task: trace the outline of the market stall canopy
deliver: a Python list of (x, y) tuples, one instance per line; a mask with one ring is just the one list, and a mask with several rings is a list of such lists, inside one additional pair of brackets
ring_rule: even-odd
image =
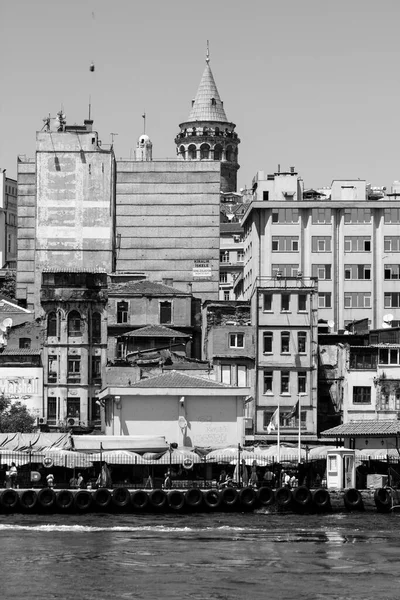
[(101, 448), (102, 451), (123, 450), (138, 452), (165, 452), (169, 447), (169, 445), (163, 436), (123, 436), (83, 435), (81, 436), (74, 436), (73, 441), (75, 450), (80, 452), (99, 453)]
[(206, 455), (206, 462), (224, 463), (231, 464), (233, 460), (237, 460), (240, 455), (240, 460), (255, 460), (254, 453), (247, 450), (238, 450), (238, 448), (234, 446), (216, 450), (215, 450)]
[(147, 461), (139, 454), (135, 452), (124, 450), (113, 450), (94, 454), (90, 455), (92, 462), (99, 462), (103, 461), (109, 464), (114, 465), (124, 465), (147, 464)]
[(0, 450), (19, 451), (26, 451), (41, 452), (45, 450), (55, 448), (67, 450), (71, 449), (72, 441), (71, 435), (68, 433), (63, 434), (59, 433), (0, 433)]
[[(174, 451), (164, 453), (161, 457), (156, 460), (151, 461), (155, 464), (172, 465), (180, 464), (179, 465), (185, 464), (188, 461), (194, 464), (198, 464), (202, 462), (201, 457), (197, 454), (189, 450), (179, 449), (172, 450)], [(149, 460), (146, 462), (150, 462)]]

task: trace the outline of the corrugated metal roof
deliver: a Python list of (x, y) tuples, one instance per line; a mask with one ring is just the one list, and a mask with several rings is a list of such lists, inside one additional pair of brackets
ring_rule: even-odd
[(9, 356), (28, 355), (33, 355), (40, 356), (42, 350), (38, 349), (8, 349), (6, 348), (2, 351), (0, 351), (0, 356), (11, 355)]
[(146, 379), (141, 380), (132, 385), (133, 388), (202, 388), (225, 389), (230, 387), (215, 381), (198, 377), (195, 377), (180, 373), (176, 371), (172, 371), (167, 373)]
[(103, 268), (99, 267), (44, 267), (41, 272), (48, 273), (97, 273), (106, 274), (107, 270)]
[(128, 295), (153, 296), (178, 296), (176, 295), (191, 296), (190, 292), (183, 291), (167, 285), (146, 280), (142, 281), (138, 281), (118, 283), (111, 283), (108, 289), (109, 295), (115, 293)]
[(321, 436), (329, 437), (370, 436), (396, 435), (400, 433), (400, 421), (396, 420), (365, 420), (361, 421), (354, 421), (344, 424), (335, 427), (321, 432)]
[(191, 336), (179, 331), (174, 330), (162, 325), (149, 325), (133, 331), (126, 333), (120, 337), (138, 337), (177, 338), (188, 338)]

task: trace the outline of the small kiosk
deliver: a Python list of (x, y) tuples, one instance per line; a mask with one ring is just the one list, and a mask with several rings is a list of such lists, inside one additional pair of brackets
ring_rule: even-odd
[(328, 489), (338, 489), (354, 488), (356, 484), (355, 453), (355, 450), (344, 448), (333, 448), (327, 451), (327, 468), (326, 472), (327, 484)]

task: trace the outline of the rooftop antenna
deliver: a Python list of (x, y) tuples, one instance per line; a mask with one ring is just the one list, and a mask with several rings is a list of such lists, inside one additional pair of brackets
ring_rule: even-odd
[(207, 40), (206, 58), (206, 63), (208, 64), (210, 60), (209, 45), (209, 40)]
[(90, 122), (91, 118), (91, 95), (89, 95), (88, 113), (88, 119)]
[(113, 145), (114, 141), (114, 137), (118, 135), (118, 133), (111, 132), (110, 134), (111, 136), (111, 145)]
[(143, 121), (143, 134), (145, 134), (146, 128), (146, 115), (145, 110), (142, 115)]

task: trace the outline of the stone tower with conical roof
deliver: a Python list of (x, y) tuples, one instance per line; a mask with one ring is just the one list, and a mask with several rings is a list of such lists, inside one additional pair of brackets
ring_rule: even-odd
[(195, 98), (192, 102), (192, 108), (188, 119), (179, 125), (180, 132), (175, 139), (178, 155), (182, 160), (191, 161), (201, 161), (205, 160), (220, 161), (221, 165), (221, 191), (226, 192), (236, 191), (237, 185), (237, 172), (239, 168), (238, 159), (238, 145), (240, 141), (235, 130), (236, 125), (228, 120), (216, 86), (209, 62), (209, 53), (207, 48), (206, 66)]

